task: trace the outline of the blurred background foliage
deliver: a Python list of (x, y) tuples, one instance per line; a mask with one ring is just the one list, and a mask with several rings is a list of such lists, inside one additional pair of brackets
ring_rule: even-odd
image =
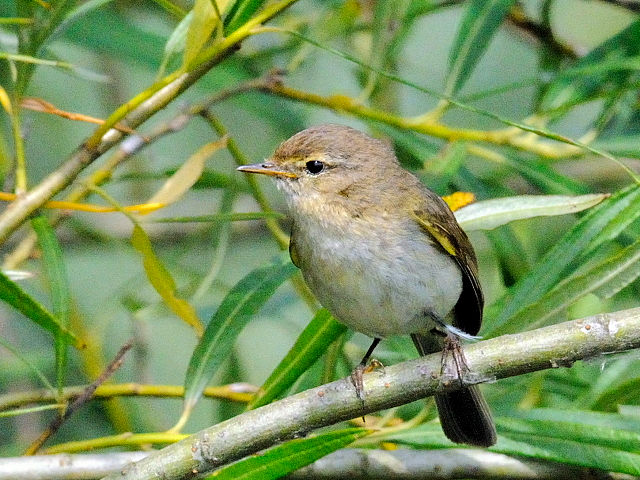
[[(31, 402), (9, 402), (13, 395), (46, 387), (39, 377), (48, 378), (54, 403), (67, 401), (62, 388), (94, 381), (128, 338), (134, 346), (110, 382), (189, 386), (194, 405), (204, 385), (262, 385), (318, 309), (286, 265), (287, 217), (259, 212), (286, 212), (281, 196), (267, 179), (249, 180), (233, 170), (238, 161), (260, 161), (288, 136), (313, 124), (331, 122), (352, 125), (392, 141), (401, 161), (440, 195), (469, 190), (480, 200), (526, 194), (613, 193), (613, 197), (585, 214), (524, 220), (473, 235), (488, 307), (483, 332), (488, 336), (638, 305), (638, 192), (633, 176), (600, 149), (637, 171), (640, 154), (640, 23), (637, 2), (559, 0), (529, 1), (298, 1), (267, 23), (281, 30), (256, 31), (167, 106), (135, 130), (140, 149), (127, 139), (89, 166), (57, 200), (72, 192), (87, 191), (73, 199), (96, 204), (140, 205), (154, 198), (168, 206), (145, 216), (47, 209), (3, 243), (4, 268), (34, 273), (18, 285), (86, 344), (86, 349), (67, 348), (56, 325), (48, 333), (39, 321), (2, 304), (0, 315), (0, 408), (17, 414), (0, 419), (0, 455), (19, 455), (37, 438), (58, 411), (24, 412)], [(5, 192), (28, 190), (56, 170), (97, 127), (52, 113), (53, 107), (102, 120), (167, 74), (194, 71), (205, 53), (277, 2), (218, 1), (221, 24), (210, 2), (179, 0), (136, 1), (13, 0), (0, 2), (0, 172)], [(622, 403), (627, 415), (638, 414), (640, 370), (636, 352), (611, 358), (602, 357), (573, 367), (520, 376), (484, 387), (497, 418), (517, 410), (547, 407), (617, 412)], [(175, 425), (184, 409), (181, 400), (134, 395), (90, 402), (66, 422), (46, 446), (128, 432), (161, 432)], [(333, 329), (338, 340), (288, 389), (295, 392), (347, 374), (369, 344), (366, 337)], [(243, 402), (204, 399), (186, 416), (183, 431), (192, 432), (241, 412)], [(233, 322), (236, 333), (199, 347), (207, 372), (186, 373), (203, 326), (211, 320)], [(408, 339), (391, 338), (377, 349), (378, 359), (389, 364), (416, 356)], [(234, 291), (247, 300), (237, 318), (229, 318), (222, 306)], [(407, 421), (423, 408), (419, 401), (390, 414)], [(184, 164), (197, 178), (186, 180), (175, 172)], [(227, 133), (227, 147), (209, 144)], [(232, 216), (232, 212), (258, 212), (250, 217)], [(92, 188), (101, 168), (109, 172)], [(596, 152), (576, 146), (576, 142), (589, 144)], [(502, 433), (516, 428), (499, 422)], [(213, 345), (220, 358), (211, 361)], [(529, 133), (513, 125), (529, 125)]]

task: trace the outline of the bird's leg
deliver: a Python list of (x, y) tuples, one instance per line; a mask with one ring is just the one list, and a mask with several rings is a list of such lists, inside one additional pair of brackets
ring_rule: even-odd
[(453, 360), (455, 368), (457, 380), (459, 381), (461, 387), (464, 386), (464, 379), (469, 370), (464, 354), (460, 340), (457, 336), (451, 333), (445, 335), (441, 369), (441, 374), (444, 375), (447, 370), (446, 365), (449, 354), (450, 354)]
[(380, 338), (375, 338), (361, 361), (351, 374), (351, 378), (353, 383), (356, 390), (357, 397), (364, 403), (364, 397), (363, 374), (366, 368), (370, 358), (374, 350), (381, 340)]

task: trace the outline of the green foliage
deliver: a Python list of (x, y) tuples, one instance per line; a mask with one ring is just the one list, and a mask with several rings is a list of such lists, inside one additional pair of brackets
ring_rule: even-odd
[(274, 370), (247, 407), (250, 409), (265, 405), (286, 391), (313, 365), (330, 346), (334, 342), (347, 330), (345, 326), (337, 322), (326, 309), (320, 309), (298, 338), (295, 344)]
[[(638, 305), (640, 183), (629, 159), (640, 159), (639, 55), (640, 21), (632, 11), (600, 1), (562, 5), (553, 1), (471, 0), (458, 2), (374, 1), (153, 0), (148, 2), (9, 0), (0, 3), (0, 163), (5, 187), (22, 197), (0, 215), (0, 223), (33, 207), (2, 246), (5, 260), (0, 278), (0, 298), (7, 306), (0, 318), (0, 396), (0, 455), (15, 455), (30, 445), (16, 417), (44, 425), (67, 403), (63, 387), (95, 381), (124, 340), (133, 337), (135, 346), (114, 382), (185, 385), (183, 403), (142, 398), (79, 411), (50, 443), (100, 439), (118, 431), (161, 432), (175, 424), (192, 432), (348, 372), (361, 357), (369, 339), (345, 336), (346, 328), (312, 300), (294, 266), (284, 259), (289, 225), (281, 195), (267, 182), (236, 173), (237, 164), (259, 162), (287, 137), (312, 123), (349, 123), (390, 141), (401, 163), (441, 196), (460, 190), (473, 192), (479, 201), (457, 214), (476, 247), (487, 304), (482, 334), (488, 337)], [(640, 362), (633, 353), (495, 382), (484, 389), (499, 422), (496, 452), (638, 476), (638, 458)], [(278, 478), (366, 434), (362, 429), (342, 429), (288, 442), (220, 469), (217, 478)], [(417, 449), (453, 448), (434, 421), (414, 426), (415, 405), (388, 413), (400, 428), (359, 440), (375, 448), (386, 442)], [(120, 206), (160, 201), (172, 204), (151, 214), (44, 212), (45, 200), (99, 203), (93, 185), (102, 187)], [(75, 119), (80, 114), (106, 120), (126, 132), (113, 148), (99, 145), (90, 159), (71, 156), (93, 148), (87, 140), (96, 126)], [(22, 389), (57, 388), (54, 401), (5, 407), (16, 384)], [(405, 340), (383, 342), (376, 353), (386, 365), (417, 356)], [(67, 114), (60, 116), (20, 107), (25, 97), (41, 98)], [(223, 399), (201, 400), (205, 386), (224, 380)], [(206, 144), (222, 150), (209, 160), (198, 154)], [(210, 400), (215, 408), (193, 408)], [(202, 332), (199, 318), (211, 318)]]
[(295, 272), (295, 266), (289, 262), (279, 263), (259, 268), (251, 272), (246, 276), (231, 289), (210, 321), (199, 343), (193, 352), (185, 378), (185, 399), (184, 412), (190, 412), (200, 397), (205, 387), (217, 370), (228, 356), (235, 340), (245, 326), (273, 294), (277, 288)]
[(348, 429), (333, 431), (309, 438), (292, 440), (271, 449), (261, 454), (247, 458), (217, 471), (207, 479), (226, 480), (269, 480), (279, 478), (307, 465), (320, 458), (332, 452), (348, 445), (357, 439), (369, 433), (366, 429)]

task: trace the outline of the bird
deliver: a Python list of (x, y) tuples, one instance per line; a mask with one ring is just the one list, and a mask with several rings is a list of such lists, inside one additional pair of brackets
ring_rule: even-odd
[[(395, 335), (410, 335), (421, 356), (445, 350), (447, 344), (459, 345), (458, 338), (476, 336), (481, 326), (484, 300), (480, 283), (476, 256), (470, 241), (444, 200), (428, 188), (414, 175), (400, 165), (390, 143), (374, 138), (359, 130), (344, 125), (324, 124), (307, 128), (280, 144), (271, 157), (260, 163), (238, 167), (239, 171), (271, 176), (284, 193), (292, 221), (289, 250), (292, 261), (301, 271), (305, 282), (321, 304), (341, 323), (374, 339), (362, 362), (355, 383), (359, 395), (358, 378), (362, 379), (362, 369), (380, 340)], [(476, 384), (434, 395), (443, 432), (453, 442), (485, 447), (496, 444), (496, 432), (490, 409)]]

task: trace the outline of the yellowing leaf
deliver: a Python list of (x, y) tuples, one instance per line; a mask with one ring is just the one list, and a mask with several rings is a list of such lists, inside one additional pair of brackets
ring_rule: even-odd
[(202, 336), (204, 330), (203, 326), (198, 317), (194, 308), (186, 301), (176, 295), (176, 286), (174, 280), (154, 252), (151, 242), (146, 233), (140, 226), (136, 224), (133, 229), (131, 241), (134, 248), (142, 254), (144, 268), (147, 276), (154, 289), (158, 292), (168, 307), (178, 316), (195, 329), (198, 336)]
[(5, 89), (1, 86), (0, 87), (0, 104), (9, 115), (13, 114), (12, 113), (12, 108), (10, 99)]
[(225, 137), (217, 141), (209, 143), (203, 146), (186, 161), (164, 184), (148, 201), (147, 204), (157, 204), (168, 205), (173, 203), (178, 200), (181, 196), (195, 184), (202, 174), (205, 165), (205, 161), (215, 152), (226, 145), (228, 139)]
[(448, 205), (453, 212), (475, 201), (475, 194), (468, 192), (454, 192), (453, 194), (441, 197)]
[[(190, 66), (210, 37), (213, 32), (221, 23), (221, 19), (218, 14), (222, 14), (226, 8), (229, 2), (228, 0), (195, 0), (193, 10), (193, 17), (187, 32), (184, 56), (183, 67), (185, 70), (189, 70)], [(218, 12), (212, 3), (216, 1)]]

